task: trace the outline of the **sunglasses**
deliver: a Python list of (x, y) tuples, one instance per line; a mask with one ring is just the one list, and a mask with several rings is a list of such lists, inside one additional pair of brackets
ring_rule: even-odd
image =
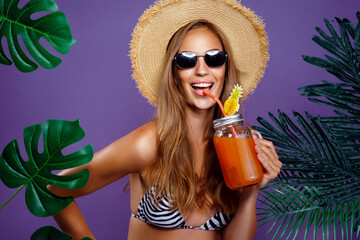
[(219, 50), (211, 50), (207, 52), (206, 51), (205, 55), (196, 55), (195, 53), (191, 52), (183, 52), (178, 54), (174, 57), (174, 61), (179, 69), (190, 69), (196, 66), (198, 57), (204, 57), (204, 60), (208, 67), (214, 68), (219, 67), (225, 64), (227, 60), (228, 55), (224, 52)]

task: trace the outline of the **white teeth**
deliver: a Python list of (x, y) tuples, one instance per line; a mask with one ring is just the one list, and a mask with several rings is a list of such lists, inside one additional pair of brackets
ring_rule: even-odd
[(213, 85), (209, 83), (199, 83), (197, 84), (192, 84), (192, 87), (198, 87), (203, 88), (210, 87)]

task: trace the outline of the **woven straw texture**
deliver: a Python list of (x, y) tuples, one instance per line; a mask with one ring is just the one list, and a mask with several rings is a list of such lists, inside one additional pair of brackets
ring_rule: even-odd
[(224, 34), (230, 44), (230, 51), (229, 56), (233, 58), (237, 71), (237, 75), (241, 85), (244, 89), (243, 95), (243, 99), (254, 90), (263, 74), (269, 57), (268, 50), (268, 43), (262, 20), (258, 17), (250, 10), (241, 5), (236, 0), (166, 0), (157, 2), (143, 13), (134, 29), (130, 46), (130, 55), (132, 63), (133, 72), (132, 76), (136, 81), (138, 89), (143, 96), (148, 99), (149, 103), (156, 106), (158, 101), (160, 82), (165, 64), (165, 59), (166, 49), (169, 41), (175, 32), (183, 26), (197, 19), (204, 19), (216, 25)]

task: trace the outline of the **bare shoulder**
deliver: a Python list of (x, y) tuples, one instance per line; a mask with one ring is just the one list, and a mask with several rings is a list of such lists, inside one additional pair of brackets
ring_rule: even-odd
[(157, 154), (156, 133), (156, 127), (155, 122), (149, 122), (125, 136), (120, 138), (114, 142), (94, 154), (92, 161), (84, 165), (74, 168), (65, 170), (60, 173), (60, 175), (67, 175), (72, 174), (86, 168), (90, 171), (90, 177), (87, 184), (84, 188), (75, 191), (52, 189), (53, 192), (61, 196), (67, 196), (71, 195), (75, 197), (86, 195), (131, 173), (140, 173), (147, 170), (153, 164)]
[(137, 158), (140, 162), (140, 164), (149, 165), (153, 165), (155, 158), (156, 160), (157, 148), (156, 123), (153, 121), (150, 122), (140, 127), (129, 134), (129, 138), (131, 135), (131, 138), (133, 142), (133, 150), (136, 152)]
[(108, 147), (113, 151), (113, 158), (115, 161), (119, 161), (124, 165), (128, 166), (127, 173), (136, 172), (140, 172), (145, 169), (152, 165), (156, 157), (157, 152), (156, 135), (156, 126), (154, 120), (136, 129), (127, 135), (119, 139)]

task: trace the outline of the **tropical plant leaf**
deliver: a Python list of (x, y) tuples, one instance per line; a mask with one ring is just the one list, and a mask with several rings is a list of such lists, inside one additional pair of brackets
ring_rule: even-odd
[[(321, 37), (315, 36), (313, 40), (335, 57), (325, 55), (326, 59), (314, 57), (303, 56), (305, 61), (325, 69), (336, 76), (343, 83), (332, 83), (324, 80), (322, 84), (308, 86), (298, 89), (311, 101), (333, 108), (338, 116), (332, 117), (314, 117), (306, 113), (306, 119), (298, 113), (294, 112), (295, 123), (285, 114), (278, 110), (278, 118), (269, 112), (273, 125), (261, 118), (257, 119), (264, 128), (255, 128), (263, 133), (264, 137), (271, 139), (278, 149), (278, 153), (285, 166), (279, 176), (278, 180), (296, 187), (316, 187), (319, 192), (318, 201), (330, 204), (340, 204), (360, 199), (360, 160), (360, 118), (360, 75), (359, 43), (360, 37), (360, 23), (355, 28), (348, 19), (336, 19), (340, 29), (340, 35), (326, 18), (325, 23), (330, 34), (326, 34), (321, 28), (315, 28)], [(354, 231), (359, 231), (359, 219), (352, 219), (356, 224), (350, 228)], [(327, 236), (329, 226), (323, 226), (323, 234)], [(319, 220), (327, 218), (324, 214)], [(360, 13), (358, 12), (357, 17), (360, 21)], [(349, 218), (345, 214), (345, 219)]]
[[(52, 226), (44, 226), (35, 231), (32, 235), (30, 240), (71, 240), (72, 238), (71, 236), (63, 232)], [(92, 239), (88, 237), (85, 237), (80, 240), (92, 240)]]
[[(81, 149), (73, 153), (64, 156), (61, 151), (66, 147), (80, 140), (86, 135), (79, 125), (79, 120), (74, 121), (54, 120), (47, 120), (44, 125), (40, 124), (30, 126), (24, 129), (24, 141), (26, 150), (28, 157), (28, 161), (25, 161), (21, 158), (17, 140), (12, 140), (4, 149), (0, 161), (0, 178), (5, 185), (10, 188), (20, 188), (1, 208), (17, 194), (22, 188), (26, 187), (26, 193), (25, 198), (27, 206), (31, 213), (36, 216), (43, 217), (53, 215), (60, 211), (73, 201), (73, 197), (60, 197), (53, 194), (47, 189), (47, 185), (51, 185), (63, 188), (72, 189), (77, 189), (85, 186), (89, 177), (89, 172), (86, 168), (76, 174), (65, 176), (52, 175), (52, 171), (76, 167), (84, 164), (90, 161), (93, 155), (93, 150), (91, 145), (87, 145)], [(39, 154), (38, 147), (39, 138), (43, 130), (43, 152)]]
[[(351, 114), (353, 116), (360, 117), (360, 93), (359, 84), (354, 87), (354, 84), (338, 83), (331, 83), (323, 80), (324, 84), (313, 85), (300, 88), (299, 87), (299, 91), (305, 92), (303, 95), (308, 97), (310, 101), (324, 105), (341, 111), (345, 113)], [(315, 97), (327, 98), (327, 101), (315, 98)]]
[(330, 53), (334, 55), (335, 59), (326, 55), (327, 60), (308, 56), (303, 56), (303, 59), (307, 62), (325, 69), (336, 76), (342, 81), (350, 83), (360, 84), (359, 69), (359, 55), (360, 45), (359, 41), (360, 37), (360, 12), (357, 12), (358, 23), (356, 27), (353, 26), (351, 22), (347, 19), (340, 20), (339, 18), (336, 18), (340, 31), (340, 37), (337, 33), (335, 29), (328, 19), (324, 19), (325, 23), (330, 35), (318, 27), (316, 29), (320, 36), (314, 36), (313, 39), (316, 43)]
[(337, 77), (337, 78), (344, 83), (332, 83), (328, 81), (323, 81), (323, 84), (313, 85), (300, 88), (298, 90), (303, 92), (302, 95), (308, 97), (310, 101), (324, 105), (336, 109), (338, 113), (340, 110), (353, 116), (360, 117), (360, 31), (360, 12), (356, 13), (358, 21), (356, 27), (347, 19), (340, 20), (339, 18), (336, 18), (340, 31), (340, 37), (328, 19), (325, 19), (325, 23), (331, 35), (329, 35), (319, 28), (316, 29), (320, 36), (315, 36), (313, 39), (317, 44), (332, 54), (333, 57), (325, 55), (326, 59), (322, 59), (317, 57), (302, 56), (305, 61), (316, 66), (326, 69), (330, 73)]
[[(35, 61), (46, 69), (50, 69), (54, 68), (60, 64), (61, 59), (48, 52), (40, 43), (40, 38), (46, 39), (56, 51), (62, 54), (66, 54), (72, 45), (76, 43), (72, 36), (65, 14), (61, 12), (53, 12), (59, 9), (53, 0), (30, 0), (21, 10), (17, 7), (20, 0), (0, 0), (0, 40), (6, 37), (11, 58), (18, 69), (23, 72), (30, 72), (36, 70), (38, 66), (33, 60), (31, 60), (23, 50), (18, 40), (18, 35), (20, 35), (28, 51)], [(8, 65), (11, 65), (11, 61), (5, 54), (4, 49), (0, 41), (0, 63)], [(36, 19), (31, 19), (31, 15), (44, 11), (53, 11), (51, 13)]]
[[(297, 239), (300, 229), (304, 223), (306, 223), (304, 235), (304, 239), (308, 239), (312, 227), (313, 229), (313, 239), (317, 239), (317, 232), (318, 228), (323, 228), (323, 239), (336, 239), (337, 229), (340, 227), (343, 237), (345, 233), (348, 237), (355, 235), (359, 225), (354, 223), (360, 219), (360, 203), (359, 199), (339, 204), (329, 204), (323, 201), (319, 201), (320, 197), (318, 190), (314, 187), (295, 187), (289, 184), (275, 181), (260, 191), (261, 198), (259, 198), (260, 204), (258, 208), (258, 216), (260, 216), (260, 227), (270, 222), (274, 222), (268, 230), (267, 235), (274, 231), (272, 239)], [(334, 236), (329, 235), (332, 228)]]
[[(340, 127), (333, 129), (335, 122), (318, 124), (318, 119), (306, 113), (306, 119), (296, 112), (294, 112), (294, 116), (297, 122), (295, 123), (284, 113), (278, 110), (279, 119), (275, 118), (272, 114), (268, 114), (278, 128), (274, 132), (274, 127), (268, 127), (272, 125), (263, 118), (258, 118), (258, 122), (266, 128), (253, 127), (262, 133), (264, 137), (274, 142), (278, 149), (277, 150), (280, 159), (284, 164), (281, 172), (278, 177), (279, 181), (297, 186), (317, 186), (321, 194), (319, 196), (324, 201), (337, 203), (345, 201), (350, 201), (359, 198), (360, 194), (360, 173), (358, 169), (359, 164), (359, 149), (358, 140), (349, 140), (344, 142), (342, 137), (331, 137), (334, 133), (344, 134), (351, 131), (351, 125), (339, 125)], [(349, 146), (348, 143), (354, 143), (354, 147)], [(348, 127), (347, 131), (343, 130)], [(356, 126), (360, 127), (360, 123)], [(349, 124), (351, 124), (350, 117)]]
[(31, 240), (71, 240), (72, 238), (71, 236), (63, 232), (52, 226), (45, 226), (40, 228), (33, 233), (31, 237)]

